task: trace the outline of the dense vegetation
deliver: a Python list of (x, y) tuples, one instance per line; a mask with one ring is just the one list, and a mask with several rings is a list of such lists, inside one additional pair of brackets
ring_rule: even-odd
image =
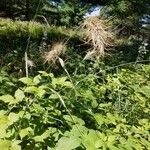
[[(126, 0), (111, 0), (107, 1), (103, 0), (99, 1), (95, 0), (27, 0), (1, 0), (0, 3), (0, 103), (0, 150), (150, 150), (150, 61), (149, 57), (150, 51), (150, 4), (149, 0), (132, 1)], [(99, 16), (95, 17), (85, 17), (85, 14), (93, 11), (98, 6), (101, 10)]]

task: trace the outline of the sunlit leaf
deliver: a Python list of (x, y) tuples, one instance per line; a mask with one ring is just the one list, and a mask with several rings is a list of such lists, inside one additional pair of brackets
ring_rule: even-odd
[(79, 138), (73, 137), (62, 137), (62, 139), (61, 137), (56, 145), (56, 150), (73, 150), (78, 147), (79, 147), (81, 142)]
[(32, 79), (28, 78), (29, 77), (25, 77), (18, 80), (27, 85), (33, 85), (33, 83)]
[(15, 93), (15, 97), (18, 101), (22, 101), (23, 99), (24, 98), (25, 98), (24, 92), (22, 90), (18, 89)]

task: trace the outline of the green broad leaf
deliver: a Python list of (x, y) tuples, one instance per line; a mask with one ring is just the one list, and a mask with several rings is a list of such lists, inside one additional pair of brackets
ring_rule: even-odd
[(38, 71), (41, 75), (46, 77), (50, 75), (46, 72), (44, 71), (43, 71)]
[(58, 99), (59, 98), (57, 94), (51, 94), (49, 97), (49, 99)]
[(98, 107), (98, 105), (97, 101), (93, 99), (92, 104), (93, 109), (94, 108)]
[(86, 90), (83, 94), (83, 95), (86, 100), (91, 100), (89, 101), (93, 100), (96, 100), (96, 98), (91, 90)]
[(45, 131), (42, 135), (39, 136), (35, 136), (33, 139), (36, 141), (34, 142), (44, 142), (44, 139), (48, 138), (50, 135), (52, 131), (50, 130)]
[(0, 139), (0, 150), (10, 150), (11, 145), (11, 141), (7, 140), (4, 140)]
[(80, 137), (82, 132), (84, 134), (86, 135), (88, 131), (88, 129), (84, 126), (80, 125), (76, 126), (78, 125), (73, 125), (71, 130), (70, 131), (66, 131), (64, 135), (64, 136), (68, 137), (72, 136), (75, 137)]
[(38, 91), (38, 88), (34, 86), (30, 86), (26, 88), (25, 91), (25, 92), (29, 93), (34, 94)]
[(39, 84), (41, 79), (42, 79), (40, 75), (36, 75), (38, 76), (34, 77), (33, 81), (37, 86), (38, 82)]
[(18, 102), (13, 96), (9, 95), (2, 95), (4, 96), (0, 96), (0, 100), (1, 100), (6, 103), (13, 104), (17, 103)]
[(31, 87), (27, 87), (25, 90), (25, 92), (33, 94), (35, 94), (39, 97), (41, 98), (46, 92), (42, 87), (40, 88), (39, 86), (38, 88), (34, 86), (29, 86)]
[(62, 139), (61, 137), (56, 145), (56, 150), (73, 150), (80, 146), (81, 142), (81, 140), (79, 138), (75, 137), (62, 137)]
[(94, 117), (96, 121), (99, 125), (102, 125), (105, 121), (106, 120), (104, 116), (100, 114), (96, 113), (98, 114), (93, 114)]
[[(7, 116), (3, 115), (5, 116), (1, 116), (0, 119), (0, 138), (4, 138), (6, 135), (6, 129), (7, 129), (9, 125), (7, 124), (9, 124), (9, 120)], [(0, 148), (0, 150), (1, 150), (1, 149)]]
[(46, 91), (44, 90), (42, 86), (40, 87), (38, 87), (37, 95), (41, 98), (45, 95)]
[(15, 145), (13, 146), (12, 146), (8, 149), (11, 150), (21, 150), (21, 146), (19, 145)]
[(140, 92), (146, 96), (146, 97), (150, 98), (150, 86), (145, 86), (141, 88), (140, 91)]
[(82, 141), (82, 143), (87, 150), (96, 150), (104, 144), (102, 140), (99, 136), (99, 132), (98, 131), (90, 130), (89, 129), (89, 133), (86, 135), (84, 137)]
[(45, 111), (44, 107), (42, 107), (38, 104), (33, 103), (35, 104), (33, 104), (33, 109), (38, 113), (44, 113)]
[(9, 150), (21, 150), (21, 146), (19, 144), (22, 142), (18, 140), (11, 142), (11, 146)]
[(9, 125), (12, 125), (13, 123), (18, 121), (19, 119), (19, 114), (16, 114), (12, 112), (13, 113), (10, 113), (8, 117), (9, 121)]
[(25, 77), (18, 80), (27, 85), (33, 85), (33, 83), (32, 79), (28, 78), (29, 77)]
[(22, 90), (18, 89), (15, 93), (15, 97), (18, 101), (22, 101), (25, 97), (24, 92)]
[(65, 87), (72, 88), (73, 86), (74, 85), (70, 82), (68, 81), (65, 81), (64, 84)]
[(65, 82), (67, 78), (68, 77), (61, 77), (59, 78), (53, 78), (52, 81), (52, 85), (55, 89), (56, 85), (64, 86)]
[(109, 142), (113, 143), (116, 139), (116, 136), (114, 135), (108, 135), (108, 142)]
[(2, 110), (0, 110), (0, 117), (5, 115), (7, 112), (8, 111)]
[[(75, 123), (75, 124), (79, 124), (79, 125), (85, 125), (85, 122), (81, 119), (76, 116), (74, 116), (72, 115), (72, 117), (70, 117), (69, 115), (64, 115), (63, 118), (69, 123), (72, 123), (73, 124)], [(72, 118), (74, 119), (72, 120)], [(74, 122), (73, 122), (74, 121)]]
[(34, 134), (33, 133), (33, 129), (29, 127), (28, 128), (22, 129), (19, 133), (21, 139), (22, 139), (26, 136)]

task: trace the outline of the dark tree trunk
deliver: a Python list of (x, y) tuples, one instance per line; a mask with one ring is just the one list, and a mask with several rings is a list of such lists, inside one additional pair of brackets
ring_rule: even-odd
[(28, 22), (30, 19), (30, 4), (29, 0), (26, 0), (26, 8), (25, 17)]

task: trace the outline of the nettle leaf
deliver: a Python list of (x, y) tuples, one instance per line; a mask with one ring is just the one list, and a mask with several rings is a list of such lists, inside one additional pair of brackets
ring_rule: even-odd
[(98, 131), (90, 130), (89, 129), (89, 133), (86, 135), (84, 137), (82, 141), (82, 143), (86, 149), (91, 150), (96, 150), (104, 144), (102, 140), (99, 136), (99, 132)]
[(59, 98), (57, 94), (51, 94), (49, 97), (49, 99), (58, 99)]
[(40, 75), (38, 75), (34, 77), (33, 81), (37, 86), (38, 82), (39, 84), (41, 79), (42, 79)]
[(25, 91), (25, 92), (29, 93), (34, 94), (38, 91), (38, 88), (34, 86), (30, 86), (26, 88)]
[(42, 87), (29, 86), (31, 87), (27, 87), (25, 90), (25, 92), (33, 94), (35, 94), (39, 97), (41, 98), (46, 92)]
[(43, 88), (42, 86), (38, 88), (37, 94), (40, 98), (44, 96), (46, 92)]
[(13, 96), (9, 95), (2, 95), (4, 96), (0, 96), (0, 100), (1, 100), (6, 103), (13, 104), (17, 103), (18, 102)]
[[(73, 123), (73, 124), (76, 123), (76, 124), (85, 125), (85, 122), (81, 119), (76, 116), (74, 116), (72, 115), (72, 118), (69, 115), (65, 115), (63, 117), (66, 121), (70, 123)], [(72, 119), (73, 118), (73, 120)], [(73, 122), (73, 121), (75, 121)]]
[(59, 85), (64, 86), (65, 82), (67, 78), (68, 77), (62, 77), (58, 78), (53, 78), (52, 81), (52, 85), (55, 89), (56, 85)]
[(66, 81), (66, 83), (65, 81), (63, 85), (66, 87), (71, 88), (73, 87), (73, 85), (70, 81)]
[(9, 120), (7, 116), (3, 115), (5, 116), (0, 116), (0, 138), (4, 138), (6, 135), (6, 129), (7, 129), (9, 125), (7, 124), (9, 124)]
[(48, 138), (52, 132), (52, 130), (48, 129), (50, 130), (45, 131), (42, 135), (38, 136), (36, 136), (33, 138), (35, 141), (36, 142), (44, 142), (44, 139)]
[(9, 125), (12, 125), (13, 123), (18, 121), (19, 119), (19, 114), (11, 113), (10, 113), (8, 117), (9, 121)]
[(33, 85), (33, 82), (31, 78), (25, 77), (18, 80), (27, 85)]
[(88, 130), (89, 129), (84, 126), (80, 125), (73, 125), (71, 130), (70, 131), (66, 131), (64, 134), (64, 136), (69, 137), (71, 136), (76, 137), (81, 137), (81, 133), (86, 134), (87, 134)]
[(38, 71), (41, 75), (46, 77), (50, 75), (46, 72), (44, 71), (43, 71)]
[(73, 150), (78, 147), (80, 146), (81, 142), (81, 140), (79, 138), (75, 137), (62, 137), (62, 139), (61, 137), (56, 145), (56, 150)]
[(19, 133), (21, 139), (22, 139), (26, 136), (34, 134), (33, 133), (33, 129), (29, 127), (28, 128), (22, 129)]
[(15, 97), (18, 101), (22, 101), (25, 97), (24, 92), (22, 90), (18, 89), (15, 93)]
[(35, 104), (34, 102), (33, 106), (33, 110), (34, 108), (36, 112), (39, 113), (44, 113), (45, 111), (44, 107), (42, 107), (38, 104)]
[(11, 146), (9, 150), (21, 150), (21, 146), (19, 144), (22, 142), (18, 140), (11, 142)]
[(102, 125), (105, 121), (106, 120), (104, 116), (100, 114), (96, 113), (97, 114), (93, 114), (94, 117), (96, 121), (99, 125)]
[(150, 86), (145, 86), (141, 88), (140, 91), (140, 92), (146, 96), (146, 97), (150, 98)]
[(0, 150), (10, 150), (11, 145), (11, 141), (7, 140), (1, 140), (0, 138)]

